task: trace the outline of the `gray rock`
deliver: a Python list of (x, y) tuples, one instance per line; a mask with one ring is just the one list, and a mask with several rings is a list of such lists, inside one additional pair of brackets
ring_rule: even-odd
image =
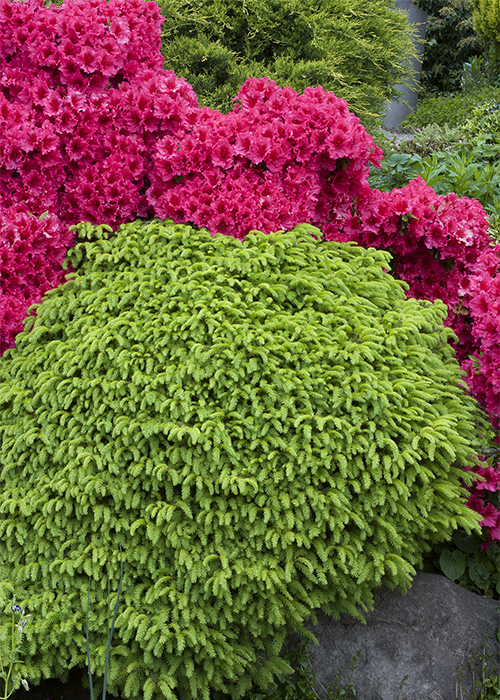
[(316, 675), (315, 689), (320, 697), (326, 697), (326, 688), (335, 683), (338, 670), (342, 669), (340, 687), (348, 684), (352, 659), (360, 652), (351, 682), (356, 690), (356, 700), (466, 700), (473, 697), (472, 660), (476, 653), (475, 679), (481, 678), (481, 669), (484, 652), (493, 675), (500, 672), (500, 645), (497, 634), (500, 624), (499, 602), (470, 592), (442, 576), (419, 572), (405, 596), (398, 590), (380, 589), (375, 598), (374, 610), (363, 614), (367, 624), (345, 614), (337, 622), (317, 610), (318, 625), (308, 624), (309, 628), (319, 640), (319, 646), (311, 645), (310, 663)]

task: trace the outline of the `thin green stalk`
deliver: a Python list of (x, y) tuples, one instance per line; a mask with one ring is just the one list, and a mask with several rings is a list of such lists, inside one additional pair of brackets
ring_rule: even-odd
[[(107, 677), (109, 664), (111, 646), (115, 623), (120, 599), (123, 576), (123, 562), (122, 547), (118, 535), (117, 536), (120, 552), (120, 575), (118, 592), (111, 627), (108, 638), (105, 666), (102, 700), (105, 700), (106, 696)], [(89, 614), (90, 596), (91, 576), (89, 578), (86, 623), (86, 633), (87, 655), (91, 700), (94, 700), (94, 695), (91, 668), (90, 659), (89, 630)], [(109, 575), (108, 577), (108, 610), (109, 608)], [(109, 626), (109, 617), (108, 624)]]
[(89, 575), (88, 594), (87, 604), (86, 625), (86, 634), (87, 656), (88, 668), (91, 700), (94, 700), (93, 686), (91, 669), (90, 658), (89, 633), (89, 614), (90, 594), (91, 578)]
[(119, 545), (120, 553), (121, 564), (119, 586), (117, 598), (115, 606), (114, 614), (108, 641), (106, 658), (104, 679), (103, 692), (102, 700), (105, 700), (106, 694), (107, 677), (110, 653), (112, 639), (113, 635), (114, 627), (117, 615), (118, 607), (120, 598), (123, 575), (123, 562), (122, 549), (120, 541), (117, 535)]
[(0, 654), (0, 671), (3, 676), (4, 670), (4, 668), (3, 661), (1, 653)]
[(14, 614), (12, 614), (11, 645), (12, 645), (11, 652), (11, 657), (8, 671), (6, 679), (5, 678), (4, 695), (3, 700), (7, 700), (9, 696), (8, 690), (9, 682), (12, 671), (15, 656), (15, 652), (18, 650), (14, 646), (14, 639), (15, 625)]
[(107, 584), (107, 607), (106, 611), (107, 621), (107, 633), (109, 636), (110, 628), (110, 619), (109, 604), (111, 592), (111, 587), (110, 564), (110, 560), (108, 560)]

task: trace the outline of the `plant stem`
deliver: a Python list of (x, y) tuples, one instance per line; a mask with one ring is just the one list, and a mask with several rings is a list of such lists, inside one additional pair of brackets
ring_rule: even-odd
[(106, 694), (107, 677), (110, 653), (112, 639), (113, 635), (114, 627), (117, 615), (118, 607), (120, 598), (123, 575), (123, 562), (122, 549), (120, 541), (117, 535), (120, 552), (120, 556), (121, 564), (119, 586), (117, 598), (115, 606), (114, 614), (112, 622), (108, 641), (106, 657), (102, 700), (105, 700)]
[[(12, 614), (11, 637), (11, 655), (9, 667), (7, 675), (5, 679), (4, 696), (2, 700), (7, 700), (11, 693), (8, 693), (9, 682), (12, 671), (15, 655), (18, 647), (14, 648), (14, 637), (15, 625), (14, 614)], [(2, 670), (3, 672), (3, 665)]]
[(94, 695), (92, 677), (90, 659), (89, 633), (89, 614), (90, 594), (91, 578), (89, 575), (88, 594), (87, 602), (86, 625), (86, 636), (87, 654), (87, 658), (90, 688), (91, 700), (94, 700)]

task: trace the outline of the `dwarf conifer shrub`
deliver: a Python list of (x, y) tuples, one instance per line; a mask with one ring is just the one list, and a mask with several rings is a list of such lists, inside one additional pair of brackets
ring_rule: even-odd
[(264, 685), (287, 666), (278, 656), (287, 631), (298, 630), (318, 607), (335, 615), (372, 603), (374, 590), (383, 582), (404, 587), (431, 544), (448, 540), (457, 526), (476, 530), (479, 517), (464, 505), (468, 494), (460, 483), (473, 478), (462, 467), (473, 463), (489, 427), (475, 400), (466, 394), (444, 322), (445, 304), (405, 298), (404, 285), (388, 274), (390, 254), (349, 243), (322, 241), (320, 230), (304, 224), (287, 233), (253, 233), (243, 240), (168, 222), (136, 220), (107, 239), (109, 228), (80, 224), (75, 231), (82, 241), (69, 252), (74, 278), (46, 294), (41, 306), (0, 362), (0, 578), (13, 582), (18, 600), (34, 616), (27, 633), (27, 668), (34, 683), (43, 675), (64, 677), (70, 667), (85, 666), (84, 626), (88, 575), (91, 579), (90, 628), (96, 676), (103, 672), (107, 627), (107, 571), (118, 587), (117, 532), (124, 547), (124, 579), (108, 678), (109, 691), (127, 698), (208, 698), (212, 691), (224, 691), (237, 698), (254, 683)]

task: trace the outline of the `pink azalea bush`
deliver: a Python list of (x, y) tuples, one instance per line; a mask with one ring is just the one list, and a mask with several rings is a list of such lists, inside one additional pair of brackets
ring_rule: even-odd
[[(198, 106), (192, 87), (169, 71), (163, 71), (160, 50), (161, 17), (157, 4), (140, 0), (88, 0), (73, 2), (67, 7), (44, 7), (41, 0), (16, 1), (0, 0), (0, 278), (3, 282), (0, 297), (0, 352), (13, 345), (15, 334), (22, 330), (22, 321), (29, 306), (40, 301), (44, 292), (63, 281), (61, 262), (72, 239), (68, 226), (83, 219), (94, 223), (105, 221), (114, 226), (152, 213), (146, 201), (147, 174), (151, 166), (150, 149), (158, 139), (184, 126), (183, 120)], [(40, 225), (23, 226), (29, 211), (37, 216), (48, 210), (51, 218)]]
[(25, 205), (17, 204), (0, 211), (0, 293), (0, 355), (12, 344), (16, 333), (22, 330), (22, 321), (28, 307), (41, 301), (44, 292), (57, 286), (63, 282), (66, 271), (62, 269), (62, 262), (73, 237), (67, 226), (63, 228), (56, 214), (46, 212), (39, 218), (30, 213)]
[(344, 217), (350, 212), (353, 201), (365, 185), (369, 173), (368, 162), (379, 164), (382, 154), (357, 118), (349, 112), (347, 103), (320, 87), (306, 89), (301, 96), (290, 88), (281, 89), (274, 83), (264, 78), (247, 80), (240, 90), (234, 110), (226, 115), (204, 108), (195, 113), (191, 127), (186, 133), (165, 137), (156, 143), (153, 150), (153, 165), (150, 175), (152, 185), (147, 194), (148, 201), (160, 218), (170, 217), (177, 221), (191, 221), (200, 226), (242, 238), (252, 229), (271, 231), (291, 228), (300, 222), (326, 223), (333, 217)]
[[(302, 95), (264, 79), (249, 79), (239, 92), (234, 109), (228, 115), (198, 107), (195, 94), (186, 82), (163, 68), (160, 47), (161, 16), (156, 3), (140, 0), (68, 0), (63, 7), (43, 7), (43, 0), (0, 1), (0, 352), (13, 345), (29, 306), (40, 301), (44, 292), (63, 281), (62, 258), (73, 241), (69, 226), (82, 220), (116, 226), (139, 217), (167, 217), (243, 238), (251, 230), (276, 231), (307, 221), (323, 229), (327, 240), (353, 240), (365, 246), (382, 247), (393, 252), (393, 273), (409, 284), (408, 295), (431, 300), (442, 299), (448, 307), (447, 323), (457, 334), (456, 350), (471, 391), (486, 409), (496, 430), (500, 429), (500, 303), (499, 248), (488, 239), (486, 213), (477, 201), (452, 195), (439, 196), (419, 178), (388, 194), (368, 187), (368, 163), (379, 164), (382, 154), (345, 102), (319, 87), (306, 89)], [(500, 513), (483, 496), (499, 488), (498, 470), (487, 466), (473, 468), (485, 478), (472, 489), (470, 506), (481, 513), (492, 539), (500, 539)]]

